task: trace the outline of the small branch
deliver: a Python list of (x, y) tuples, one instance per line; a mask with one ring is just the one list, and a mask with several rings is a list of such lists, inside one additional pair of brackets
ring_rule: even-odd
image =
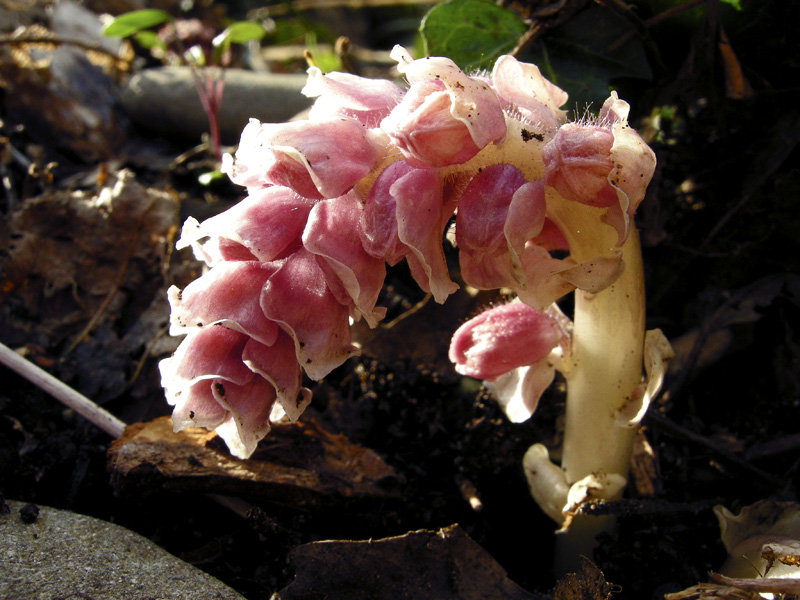
[(540, 21), (534, 20), (531, 24), (528, 29), (520, 38), (515, 46), (509, 54), (512, 56), (517, 57), (535, 41), (544, 30)]
[(0, 362), (84, 417), (96, 426), (116, 438), (123, 434), (126, 424), (88, 398), (79, 393), (6, 346), (0, 342)]

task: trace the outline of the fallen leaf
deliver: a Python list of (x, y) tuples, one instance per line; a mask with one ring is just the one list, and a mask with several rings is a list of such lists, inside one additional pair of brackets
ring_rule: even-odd
[(180, 492), (201, 492), (257, 499), (308, 510), (321, 506), (333, 506), (347, 499), (385, 499), (398, 497), (401, 477), (374, 452), (349, 442), (345, 436), (326, 432), (314, 423), (275, 424), (249, 460), (232, 457), (214, 432), (192, 427), (174, 434), (170, 417), (162, 417), (149, 422), (131, 425), (112, 445), (108, 454), (108, 464), (112, 485), (118, 493), (142, 494), (159, 488)]
[(535, 600), (540, 597), (529, 593), (510, 580), (506, 573), (482, 547), (475, 542), (456, 524), (438, 531), (421, 530), (386, 539), (361, 541), (325, 541), (305, 544), (292, 551), (290, 558), (297, 574), (294, 582), (273, 596), (273, 600), (309, 600), (323, 598), (327, 600), (418, 600), (425, 599), (448, 600)]

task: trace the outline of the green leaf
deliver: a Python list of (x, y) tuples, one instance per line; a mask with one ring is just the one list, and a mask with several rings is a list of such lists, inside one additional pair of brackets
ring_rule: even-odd
[(214, 182), (223, 179), (225, 176), (221, 171), (217, 170), (212, 170), (214, 171), (204, 172), (198, 176), (198, 183), (204, 186), (209, 186)]
[(160, 47), (164, 49), (165, 45), (159, 38), (157, 33), (152, 31), (140, 31), (133, 34), (134, 41), (141, 47), (147, 50), (152, 50), (153, 48)]
[(171, 19), (170, 15), (163, 11), (155, 9), (144, 9), (123, 14), (117, 17), (103, 28), (102, 33), (108, 37), (128, 37), (138, 32), (163, 23)]
[(262, 39), (266, 33), (264, 27), (260, 24), (249, 21), (241, 21), (234, 23), (227, 27), (225, 31), (230, 39), (230, 43), (237, 44), (243, 44), (250, 41)]
[(451, 0), (433, 7), (425, 17), (420, 28), (424, 40), (427, 56), (448, 56), (463, 70), (468, 71), (491, 67), (497, 57), (513, 49), (521, 35), (527, 30), (527, 26), (519, 17), (489, 0)]
[(720, 1), (731, 6), (735, 8), (736, 10), (741, 11), (742, 9), (741, 5), (740, 0), (722, 0)]
[(244, 22), (236, 22), (227, 27), (224, 31), (215, 37), (212, 42), (214, 49), (213, 55), (215, 62), (219, 62), (224, 53), (228, 52), (231, 44), (242, 44), (252, 40), (257, 40), (262, 38), (266, 32), (263, 26), (256, 23), (243, 21)]

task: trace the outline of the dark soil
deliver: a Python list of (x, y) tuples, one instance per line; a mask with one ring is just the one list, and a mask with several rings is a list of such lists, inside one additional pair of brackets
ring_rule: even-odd
[[(618, 531), (603, 537), (594, 559), (621, 598), (654, 598), (695, 585), (726, 560), (712, 508), (719, 503), (734, 511), (762, 499), (797, 501), (800, 478), (800, 243), (798, 143), (800, 139), (800, 105), (797, 100), (800, 57), (789, 39), (800, 20), (796, 5), (774, 1), (758, 3), (726, 21), (726, 32), (752, 93), (734, 100), (716, 47), (718, 22), (705, 18), (652, 29), (652, 48), (660, 51), (652, 82), (619, 82), (638, 119), (656, 108), (663, 111), (662, 133), (653, 143), (660, 167), (637, 217), (644, 244), (648, 298), (648, 328), (660, 327), (672, 341), (695, 330), (699, 341), (683, 350), (684, 367), (671, 371), (661, 395), (644, 421), (644, 432), (655, 453), (656, 469), (650, 495), (630, 486), (624, 501), (602, 508), (618, 515)], [(323, 539), (374, 539), (457, 523), (507, 570), (511, 579), (530, 591), (548, 592), (556, 582), (550, 570), (555, 527), (530, 498), (520, 464), (527, 446), (556, 437), (562, 398), (557, 386), (547, 393), (533, 419), (511, 425), (486, 393), (460, 380), (445, 361), (448, 340), (420, 334), (420, 328), (435, 331), (442, 321), (459, 322), (477, 307), (463, 300), (430, 307), (401, 323), (314, 388), (314, 402), (305, 417), (376, 452), (404, 479), (401, 501), (336, 503), (314, 512), (261, 502), (244, 519), (203, 495), (148, 489), (116, 495), (105, 466), (110, 437), (5, 368), (0, 368), (0, 495), (9, 498), (67, 509), (122, 524), (229, 584), (251, 600), (264, 599), (293, 581), (287, 553), (300, 544)], [(181, 212), (176, 224), (191, 213), (201, 219), (236, 202), (242, 191), (224, 182), (208, 188), (195, 183), (204, 165), (169, 166), (192, 142), (159, 139), (123, 122), (124, 141), (111, 153), (91, 160), (65, 141), (40, 136), (11, 105), (10, 95), (0, 92), (2, 167), (6, 183), (0, 231), (4, 246), (0, 264), (0, 341), (14, 348), (27, 347), (29, 357), (127, 422), (145, 421), (170, 412), (160, 388), (157, 365), (175, 346), (163, 333), (169, 315), (164, 291), (169, 284), (184, 285), (198, 268), (189, 255), (168, 252), (176, 232), (167, 229), (149, 255), (131, 254), (117, 294), (88, 333), (81, 335), (106, 294), (74, 298), (67, 286), (49, 295), (40, 274), (12, 278), (10, 214), (41, 196), (67, 190), (96, 191), (107, 174), (128, 167), (140, 184), (166, 192)], [(390, 272), (384, 303), (396, 316), (421, 299), (402, 266)], [(114, 279), (125, 251), (111, 244), (96, 258)], [(63, 230), (64, 244), (75, 244), (73, 257), (87, 250), (78, 234)], [(472, 509), (463, 490), (475, 489), (484, 509)], [(33, 161), (29, 169), (9, 156), (11, 146)], [(713, 353), (700, 352), (704, 340), (724, 339)]]

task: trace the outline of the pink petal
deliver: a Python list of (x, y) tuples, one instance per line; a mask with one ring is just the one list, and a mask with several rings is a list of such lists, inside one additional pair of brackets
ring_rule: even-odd
[(505, 119), (498, 98), (487, 82), (481, 79), (468, 77), (450, 59), (438, 57), (412, 61), (407, 51), (396, 45), (391, 54), (398, 63), (398, 71), (405, 74), (411, 86), (402, 101), (381, 124), (381, 128), (388, 133), (394, 143), (415, 166), (430, 166), (437, 167), (465, 163), (488, 144), (502, 142), (506, 133)]
[(378, 127), (380, 122), (402, 99), (403, 91), (390, 81), (381, 79), (369, 79), (346, 73), (334, 72), (323, 74), (321, 70), (312, 66), (308, 70), (309, 78), (307, 84), (301, 92), (308, 97), (318, 97), (310, 111), (309, 118), (313, 120), (322, 120), (337, 117), (344, 117), (355, 120), (370, 128)]
[(496, 61), (491, 77), (493, 87), (500, 99), (504, 109), (514, 117), (522, 118), (542, 131), (546, 131), (558, 126), (564, 119), (566, 113), (558, 108), (565, 104), (568, 97), (565, 92), (544, 78), (538, 68), (534, 64), (522, 63), (512, 56), (504, 55)]
[(555, 377), (555, 369), (546, 361), (540, 361), (531, 365), (517, 368), (495, 380), (486, 384), (512, 423), (519, 423), (525, 421), (535, 412), (542, 394), (552, 383)]
[(390, 264), (394, 264), (405, 256), (415, 280), (424, 291), (432, 293), (437, 302), (442, 303), (448, 295), (459, 288), (450, 279), (442, 246), (442, 233), (453, 209), (444, 203), (442, 183), (438, 171), (416, 168), (404, 161), (396, 161), (384, 169), (375, 182), (365, 204), (360, 221), (360, 237), (365, 250), (374, 257), (383, 259)]
[(268, 277), (278, 269), (274, 264), (253, 262), (221, 262), (180, 291), (173, 285), (168, 293), (171, 308), (171, 336), (185, 333), (184, 329), (221, 324), (228, 328), (244, 333), (269, 346), (276, 341), (279, 329), (278, 325), (266, 317), (260, 307), (260, 295)]
[(618, 204), (617, 194), (610, 184), (608, 178), (614, 165), (610, 155), (614, 137), (610, 129), (598, 126), (570, 123), (560, 127), (556, 134), (542, 149), (542, 156), (545, 166), (544, 184), (554, 188), (565, 199), (596, 207), (608, 207)]
[(459, 286), (450, 279), (442, 245), (442, 234), (452, 211), (444, 205), (442, 195), (442, 185), (437, 172), (426, 169), (414, 169), (397, 179), (390, 188), (389, 193), (396, 201), (396, 212), (398, 239), (412, 251), (407, 257), (414, 279), (423, 290), (432, 294), (436, 302), (443, 303), (449, 294), (457, 290)]
[[(282, 257), (288, 250), (300, 243), (300, 238), (309, 213), (315, 201), (300, 196), (287, 187), (273, 186), (266, 188), (251, 189), (249, 196), (229, 209), (200, 223), (191, 218), (186, 221), (177, 248), (193, 245), (195, 255), (214, 265), (219, 260), (258, 260), (266, 262)], [(212, 241), (201, 246), (197, 240), (211, 236)]]
[(238, 458), (247, 459), (254, 452), (259, 441), (264, 438), (270, 429), (269, 417), (276, 399), (275, 389), (268, 381), (257, 375), (247, 384), (241, 385), (225, 382), (213, 385), (211, 389), (216, 401), (230, 412), (228, 418), (216, 428), (216, 432), (226, 443), (231, 453)]
[(456, 220), (456, 242), (459, 248), (468, 251), (477, 251), (491, 254), (504, 249), (506, 242), (504, 231), (513, 194), (527, 182), (521, 172), (510, 164), (496, 164), (485, 168), (474, 176), (459, 199)]
[(629, 229), (629, 220), (634, 214), (645, 195), (646, 189), (655, 171), (656, 159), (653, 151), (627, 122), (629, 107), (624, 101), (618, 99), (616, 92), (612, 92), (611, 96), (605, 103), (599, 117), (610, 120), (612, 115), (619, 119), (611, 124), (614, 141), (610, 155), (614, 166), (609, 176), (609, 182), (618, 191), (620, 215), (609, 214), (606, 221), (617, 229), (619, 236), (618, 244), (623, 244)]
[(456, 241), (459, 248), (459, 259), (462, 277), (471, 285), (479, 289), (493, 289), (506, 286), (516, 287), (526, 283), (520, 260), (527, 241), (540, 233), (544, 223), (546, 206), (543, 185), (539, 182), (527, 182), (521, 172), (510, 164), (495, 164), (484, 169), (472, 179), (459, 199), (456, 220)]
[(162, 376), (162, 384), (173, 397), (180, 395), (181, 391), (197, 381), (217, 378), (241, 385), (250, 381), (254, 374), (242, 363), (242, 350), (249, 339), (248, 335), (219, 326), (211, 326), (191, 331), (181, 343), (172, 357), (161, 361), (159, 366)]
[(408, 252), (408, 248), (398, 238), (397, 202), (390, 192), (392, 185), (401, 177), (411, 172), (413, 168), (403, 160), (393, 162), (381, 172), (371, 188), (370, 193), (365, 203), (360, 219), (359, 235), (364, 249), (372, 256), (385, 260), (388, 264), (393, 265), (400, 261)]
[(301, 386), (302, 378), (301, 370), (296, 358), (293, 339), (287, 334), (282, 332), (274, 344), (267, 346), (251, 339), (244, 348), (243, 355), (244, 363), (253, 371), (266, 379), (275, 388), (277, 399), (290, 419), (294, 421), (300, 416), (311, 401), (311, 391)]
[(385, 148), (379, 134), (371, 131), (356, 121), (341, 118), (327, 121), (300, 121), (277, 124), (262, 124), (252, 120), (243, 133), (235, 162), (227, 158), (222, 168), (235, 183), (251, 188), (272, 185), (287, 186), (306, 198), (335, 198), (345, 193), (373, 169), (383, 155)]
[(493, 253), (463, 251), (459, 250), (459, 266), (462, 279), (472, 287), (481, 290), (490, 290), (519, 285), (518, 281), (514, 279), (511, 267), (512, 263), (511, 252), (500, 250)]
[(339, 303), (328, 288), (324, 274), (318, 265), (315, 256), (302, 248), (282, 262), (277, 272), (270, 277), (262, 292), (261, 307), (267, 317), (279, 323), (293, 338), (298, 362), (312, 379), (319, 380), (350, 357), (359, 353), (350, 342), (349, 327), (349, 311), (347, 307)]
[(217, 402), (211, 390), (213, 385), (223, 381), (218, 379), (206, 380), (197, 382), (184, 389), (179, 396), (167, 396), (169, 403), (176, 403), (172, 414), (173, 430), (177, 432), (189, 427), (200, 427), (210, 429), (214, 429), (223, 423), (228, 416), (228, 411)]
[(541, 235), (545, 222), (546, 203), (544, 185), (539, 181), (534, 182), (527, 182), (514, 192), (508, 210), (508, 214), (504, 228), (504, 235), (509, 248), (516, 255), (521, 254), (524, 250), (527, 241)]
[(308, 223), (303, 235), (303, 244), (307, 250), (324, 258), (341, 282), (360, 313), (371, 327), (375, 327), (385, 311), (376, 310), (375, 305), (382, 287), (385, 275), (385, 268), (382, 260), (369, 255), (362, 246), (359, 235), (359, 225), (362, 209), (361, 203), (357, 195), (353, 192), (339, 198), (321, 202), (312, 210)]

